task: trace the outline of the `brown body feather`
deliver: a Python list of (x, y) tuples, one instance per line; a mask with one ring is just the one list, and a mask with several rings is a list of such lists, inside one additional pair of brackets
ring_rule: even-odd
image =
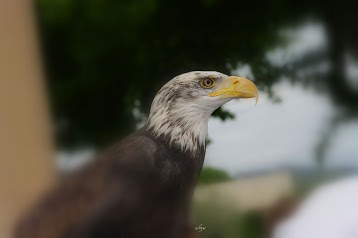
[(158, 238), (185, 237), (188, 231), (189, 205), (194, 188), (204, 160), (204, 148), (199, 149), (196, 154), (184, 153), (177, 148), (171, 148), (164, 138), (155, 138), (143, 128), (107, 150), (92, 163), (76, 174), (65, 179), (55, 188), (31, 211), (22, 219), (15, 233), (15, 238), (107, 238), (111, 237), (122, 238), (149, 237)]

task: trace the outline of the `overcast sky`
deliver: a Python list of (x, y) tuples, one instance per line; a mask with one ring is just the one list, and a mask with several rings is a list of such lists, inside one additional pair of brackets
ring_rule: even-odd
[[(236, 120), (223, 122), (212, 117), (209, 124), (209, 136), (213, 143), (208, 148), (205, 164), (222, 168), (233, 173), (240, 171), (249, 171), (263, 168), (279, 166), (309, 166), (314, 165), (314, 151), (333, 117), (337, 112), (327, 96), (309, 88), (305, 88), (300, 84), (292, 85), (285, 80), (274, 86), (273, 90), (281, 99), (281, 103), (274, 103), (261, 91), (258, 106), (254, 107), (254, 100), (249, 99), (230, 102), (223, 107), (236, 115)], [(282, 35), (293, 41), (285, 47), (275, 49), (267, 53), (267, 58), (276, 65), (281, 65), (295, 60), (311, 50), (325, 50), (327, 43), (324, 29), (320, 23), (311, 21), (294, 28), (285, 29), (281, 30)], [(353, 165), (358, 166), (358, 121), (353, 121), (338, 128), (329, 147), (326, 164), (330, 166), (345, 165)], [(350, 78), (358, 79), (358, 63), (349, 59), (347, 73)], [(243, 64), (234, 72), (241, 76), (254, 77), (248, 65)], [(357, 85), (357, 80), (352, 84)], [(326, 70), (322, 68), (317, 70)]]
[(308, 165), (313, 163), (313, 152), (316, 145), (329, 121), (333, 115), (334, 110), (329, 101), (325, 96), (317, 95), (314, 90), (306, 89), (298, 85), (294, 85), (284, 82), (275, 86), (274, 90), (282, 100), (280, 103), (274, 103), (263, 93), (260, 94), (259, 102), (255, 108), (254, 104), (254, 100), (249, 99), (232, 101), (223, 107), (236, 115), (236, 119), (234, 120), (223, 122), (218, 119), (212, 118), (209, 123), (209, 137), (213, 142), (208, 148), (206, 160), (206, 164), (223, 168), (232, 172), (243, 170), (248, 170), (266, 167), (284, 165)]

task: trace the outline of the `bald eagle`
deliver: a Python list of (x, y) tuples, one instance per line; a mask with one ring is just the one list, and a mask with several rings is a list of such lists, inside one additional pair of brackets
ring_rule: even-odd
[(189, 209), (193, 191), (203, 165), (206, 144), (209, 117), (217, 108), (234, 98), (258, 98), (257, 88), (249, 79), (233, 76), (229, 76), (216, 72), (205, 72), (197, 71), (183, 74), (172, 79), (160, 89), (153, 101), (147, 123), (140, 129), (119, 142), (105, 151), (93, 162), (74, 175), (66, 178), (42, 200), (20, 221), (15, 233), (15, 238), (105, 238), (109, 237), (122, 238), (148, 237), (159, 238), (179, 238), (188, 237), (191, 231), (189, 224)]

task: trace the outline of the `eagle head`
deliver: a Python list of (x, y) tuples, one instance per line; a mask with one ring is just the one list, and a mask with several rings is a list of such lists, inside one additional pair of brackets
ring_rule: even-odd
[(255, 98), (257, 103), (258, 95), (258, 90), (253, 82), (245, 78), (234, 76), (228, 76), (219, 72), (209, 71), (195, 71), (182, 74), (172, 79), (161, 88), (153, 100), (147, 124), (147, 130), (152, 133), (155, 137), (162, 137), (168, 142), (170, 146), (176, 146), (184, 152), (187, 151), (194, 152), (201, 147), (205, 147), (205, 142), (207, 137), (208, 125), (208, 120), (211, 114), (218, 108), (227, 102), (235, 98)]

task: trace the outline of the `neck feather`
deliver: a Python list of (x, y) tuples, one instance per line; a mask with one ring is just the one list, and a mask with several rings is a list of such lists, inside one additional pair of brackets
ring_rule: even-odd
[(206, 111), (201, 112), (197, 108), (188, 106), (181, 110), (169, 110), (168, 108), (164, 107), (150, 114), (147, 124), (148, 125), (147, 130), (151, 132), (156, 137), (162, 137), (168, 142), (170, 146), (175, 146), (181, 149), (182, 153), (188, 151), (194, 154), (199, 149), (205, 147), (208, 129), (208, 122), (210, 115)]

